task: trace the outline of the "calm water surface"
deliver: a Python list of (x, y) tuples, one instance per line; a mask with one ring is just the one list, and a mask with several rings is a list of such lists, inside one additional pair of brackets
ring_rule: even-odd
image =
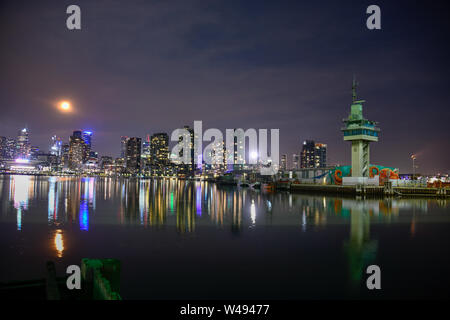
[[(331, 196), (282, 193), (266, 193), (251, 189), (223, 188), (211, 183), (174, 180), (142, 180), (102, 178), (33, 177), (32, 176), (0, 176), (0, 282), (38, 278), (45, 274), (45, 261), (54, 260), (61, 276), (69, 264), (80, 264), (81, 258), (119, 258), (122, 262), (121, 295), (126, 299), (241, 299), (396, 298), (448, 298), (450, 285), (450, 214), (448, 201), (432, 199), (403, 199), (361, 200)], [(382, 275), (382, 290), (375, 292), (365, 289), (366, 267), (372, 264), (380, 265)]]

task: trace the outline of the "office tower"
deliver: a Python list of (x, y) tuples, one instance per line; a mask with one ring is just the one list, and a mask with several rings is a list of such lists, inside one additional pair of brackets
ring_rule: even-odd
[(300, 160), (300, 156), (297, 154), (293, 154), (292, 159), (292, 169), (295, 170), (299, 169), (300, 163), (299, 164)]
[(53, 135), (51, 139), (50, 154), (54, 155), (58, 157), (61, 157), (62, 153), (62, 139), (58, 137), (55, 135)]
[(78, 130), (75, 131), (74, 130), (72, 135), (74, 138), (78, 138), (82, 139), (82, 131)]
[(214, 148), (212, 151), (211, 159), (212, 161), (212, 168), (215, 169), (225, 169), (227, 165), (226, 152), (226, 145), (225, 141), (219, 141), (214, 143)]
[(92, 150), (92, 132), (90, 131), (83, 131), (82, 134), (82, 138), (85, 144), (85, 154), (84, 161), (86, 161), (89, 159), (90, 153)]
[(61, 148), (61, 166), (65, 168), (68, 168), (69, 166), (69, 157), (70, 145), (68, 144), (63, 144)]
[(20, 130), (17, 137), (16, 144), (16, 149), (15, 158), (25, 159), (29, 159), (30, 155), (30, 151), (31, 145), (30, 147), (28, 131), (25, 127), (24, 129)]
[(234, 139), (233, 160), (233, 170), (238, 170), (242, 169), (245, 163), (245, 139), (244, 132), (241, 130), (234, 129)]
[(307, 140), (303, 142), (303, 145), (300, 156), (300, 167), (303, 168), (314, 168), (315, 166), (314, 162), (315, 158), (315, 142), (311, 140)]
[(281, 154), (280, 168), (282, 171), (286, 171), (287, 169), (287, 154), (283, 154), (282, 156)]
[(13, 159), (15, 158), (16, 150), (16, 140), (12, 138), (7, 138), (6, 141), (5, 157), (8, 159)]
[(143, 143), (142, 148), (142, 152), (143, 156), (150, 158), (151, 154), (151, 145), (150, 136), (151, 135), (147, 134), (144, 142)]
[(195, 152), (194, 147), (194, 130), (188, 126), (184, 126), (184, 129), (187, 130), (188, 134), (179, 137), (179, 143), (180, 143), (185, 139), (187, 139), (188, 143), (188, 148), (187, 152), (189, 153), (189, 158), (188, 163), (183, 163), (181, 162), (185, 160), (183, 159), (184, 155), (184, 149), (180, 150), (179, 155), (179, 159), (180, 164), (182, 163), (182, 165), (186, 171), (191, 171), (195, 170), (195, 158), (197, 153)]
[(121, 136), (121, 150), (120, 157), (124, 159), (126, 158), (127, 146), (127, 142), (129, 138), (128, 136)]
[(164, 165), (168, 164), (169, 160), (169, 156), (168, 145), (169, 138), (167, 133), (155, 133), (151, 138), (151, 154), (152, 164), (157, 165)]
[(326, 161), (327, 155), (327, 145), (322, 143), (315, 143), (315, 160), (314, 158), (316, 168), (321, 168), (326, 167), (327, 163)]
[(141, 163), (141, 138), (134, 137), (127, 139), (126, 161), (126, 166), (127, 172), (131, 174), (135, 174), (140, 173)]
[(301, 156), (300, 163), (301, 168), (319, 168), (326, 167), (326, 153), (327, 145), (322, 143), (316, 143), (312, 140), (305, 140), (303, 143), (303, 147), (301, 152)]
[(86, 145), (82, 137), (81, 131), (74, 131), (72, 136), (70, 137), (69, 156), (69, 165), (70, 169), (75, 170), (77, 170), (81, 169), (82, 165), (84, 162), (86, 158)]

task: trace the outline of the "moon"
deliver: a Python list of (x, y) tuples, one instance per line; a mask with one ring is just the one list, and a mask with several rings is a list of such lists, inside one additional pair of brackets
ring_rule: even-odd
[(70, 112), (72, 108), (70, 102), (68, 101), (61, 101), (59, 105), (60, 110), (61, 110), (65, 112)]

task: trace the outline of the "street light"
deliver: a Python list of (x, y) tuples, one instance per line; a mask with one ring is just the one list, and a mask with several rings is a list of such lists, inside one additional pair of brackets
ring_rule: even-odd
[(414, 154), (412, 154), (411, 157), (413, 164), (413, 175), (412, 180), (414, 180), (415, 176), (415, 167), (416, 169), (415, 165), (416, 155)]

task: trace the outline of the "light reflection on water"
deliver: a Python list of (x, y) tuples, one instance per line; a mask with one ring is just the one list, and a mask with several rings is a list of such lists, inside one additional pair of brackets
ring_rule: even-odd
[[(312, 227), (323, 227), (330, 223), (352, 223), (351, 213), (362, 212), (369, 216), (369, 221), (377, 223), (407, 222), (411, 224), (411, 235), (415, 232), (417, 220), (426, 215), (429, 205), (447, 207), (449, 203), (445, 200), (421, 199), (395, 199), (364, 200), (346, 199), (330, 196), (317, 196), (283, 193), (265, 193), (258, 190), (231, 188), (221, 188), (210, 182), (190, 182), (179, 180), (146, 180), (102, 178), (32, 177), (31, 176), (0, 176), (2, 206), (8, 213), (13, 207), (18, 231), (22, 229), (23, 225), (28, 219), (39, 222), (41, 218), (33, 209), (29, 210), (30, 205), (42, 208), (41, 200), (46, 199), (47, 222), (49, 225), (72, 224), (77, 223), (80, 230), (89, 231), (92, 224), (105, 223), (139, 225), (145, 227), (175, 223), (179, 232), (193, 231), (197, 222), (221, 227), (231, 224), (233, 228), (240, 229), (255, 225), (298, 225), (301, 230), (305, 231)], [(11, 220), (11, 215), (3, 212), (2, 220)], [(402, 211), (413, 212), (413, 215), (401, 216)], [(33, 213), (25, 218), (29, 211)]]
[[(172, 225), (178, 233), (193, 233), (199, 225), (210, 226), (237, 234), (248, 232), (249, 228), (288, 226), (298, 228), (298, 232), (306, 232), (324, 228), (328, 225), (346, 224), (350, 226), (350, 233), (348, 239), (344, 244), (350, 266), (350, 276), (356, 284), (361, 280), (362, 268), (373, 260), (377, 252), (377, 241), (370, 238), (370, 224), (410, 223), (410, 236), (414, 237), (419, 222), (426, 222), (430, 206), (438, 208), (448, 208), (448, 201), (428, 199), (392, 199), (368, 200), (348, 199), (331, 196), (290, 194), (285, 192), (279, 193), (265, 193), (254, 189), (221, 188), (215, 184), (206, 182), (190, 182), (179, 180), (146, 180), (102, 178), (35, 177), (19, 175), (15, 176), (0, 176), (0, 196), (2, 212), (0, 222), (15, 222), (17, 230), (21, 231), (33, 223), (47, 223), (54, 231), (54, 249), (57, 257), (62, 257), (64, 249), (63, 233), (68, 226), (75, 227), (84, 232), (92, 232), (96, 225), (134, 225), (146, 228), (161, 228)], [(432, 218), (449, 222), (448, 214)], [(46, 216), (42, 215), (44, 205)]]

